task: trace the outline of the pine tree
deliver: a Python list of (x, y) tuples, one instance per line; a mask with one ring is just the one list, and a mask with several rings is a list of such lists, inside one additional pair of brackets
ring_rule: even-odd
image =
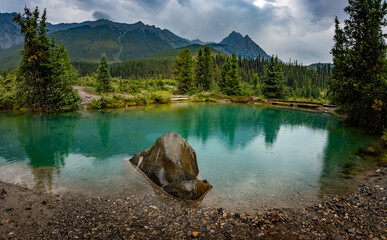
[(338, 26), (338, 20), (336, 20), (335, 43), (332, 52), (334, 64), (333, 73), (333, 80), (329, 87), (333, 93), (335, 103), (340, 104), (343, 111), (347, 116), (348, 122), (358, 125), (368, 127), (375, 130), (381, 130), (387, 127), (387, 61), (386, 56), (387, 48), (384, 37), (383, 29), (387, 24), (386, 18), (387, 10), (387, 2), (380, 0), (349, 0), (349, 5), (343, 10), (349, 15), (349, 19), (345, 21), (345, 26), (343, 30)]
[(192, 56), (189, 51), (190, 50), (186, 49), (180, 52), (178, 56), (178, 59), (175, 60), (175, 67), (176, 71), (175, 72), (176, 78), (178, 82), (178, 88), (180, 93), (183, 94), (189, 93), (193, 91), (194, 89), (193, 63)]
[(253, 77), (253, 89), (257, 96), (259, 96), (261, 92), (261, 87), (259, 83), (259, 78), (258, 74), (254, 74)]
[(236, 55), (236, 53), (234, 52), (231, 59), (230, 68), (225, 77), (225, 83), (224, 92), (226, 95), (233, 96), (237, 96), (241, 94), (241, 90), (240, 79), (238, 73), (238, 61)]
[(210, 47), (206, 44), (204, 48), (203, 61), (203, 89), (206, 91), (210, 90), (213, 79), (213, 62), (212, 60)]
[[(70, 76), (66, 73), (69, 71), (67, 61), (69, 64), (67, 53), (63, 47), (59, 47), (55, 45), (55, 39), (49, 40), (46, 34), (46, 11), (45, 9), (39, 21), (39, 11), (37, 7), (32, 13), (26, 6), (23, 15), (19, 13), (14, 15), (13, 21), (17, 22), (21, 28), (21, 34), (24, 35), (24, 47), (22, 51), (22, 58), (18, 68), (17, 79), (17, 93), (20, 107), (28, 108), (32, 110), (55, 111), (61, 111), (78, 109), (79, 96), (72, 91), (72, 80), (67, 77), (73, 78), (73, 75)], [(63, 54), (58, 54), (60, 50)]]
[(98, 69), (97, 70), (97, 80), (96, 78), (97, 83), (96, 90), (97, 92), (102, 93), (111, 92), (113, 89), (111, 85), (111, 79), (108, 62), (105, 54), (102, 54)]
[(195, 71), (195, 78), (196, 86), (198, 90), (202, 90), (203, 89), (204, 81), (204, 73), (203, 75), (204, 67), (204, 58), (202, 53), (202, 49), (200, 48), (198, 52), (198, 54), (196, 58)]
[(7, 78), (8, 74), (8, 70), (7, 69), (3, 69), (2, 74), (3, 80), (5, 80)]
[(333, 61), (334, 67), (332, 71), (332, 80), (329, 84), (330, 90), (332, 93), (332, 99), (334, 103), (339, 103), (341, 98), (342, 99), (348, 98), (345, 96), (346, 92), (344, 86), (347, 85), (345, 76), (348, 71), (348, 62), (347, 58), (348, 52), (347, 42), (345, 37), (344, 32), (340, 27), (340, 23), (337, 17), (335, 17), (335, 29), (334, 42), (335, 44), (330, 53), (333, 55)]
[(270, 60), (264, 76), (264, 83), (262, 91), (263, 95), (264, 95), (268, 98), (284, 98), (286, 94), (285, 89), (285, 83), (283, 71), (281, 65), (281, 63), (279, 62), (277, 57), (272, 56)]
[(74, 91), (72, 87), (75, 83), (77, 79), (77, 72), (71, 64), (68, 53), (63, 44), (60, 44), (55, 46), (52, 50), (52, 62), (53, 70), (52, 75), (53, 77), (50, 85), (51, 91), (51, 97), (49, 103), (53, 109), (57, 109), (63, 111), (69, 111), (78, 108), (79, 97), (78, 93)]
[(304, 85), (304, 97), (308, 98), (312, 97), (312, 90), (311, 81), (309, 77), (308, 78), (307, 76), (306, 81)]
[(228, 58), (226, 58), (224, 63), (223, 63), (221, 72), (221, 76), (219, 80), (218, 85), (221, 91), (224, 92), (224, 91), (226, 84), (226, 76), (230, 69), (230, 64), (231, 66), (230, 59)]

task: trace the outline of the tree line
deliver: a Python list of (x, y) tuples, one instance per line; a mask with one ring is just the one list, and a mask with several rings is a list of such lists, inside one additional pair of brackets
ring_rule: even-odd
[[(317, 64), (316, 69), (310, 68), (301, 64), (296, 61), (284, 63), (278, 59), (278, 65), (282, 70), (284, 77), (284, 86), (286, 89), (286, 96), (290, 97), (311, 98), (329, 98), (328, 83), (331, 79), (332, 71), (329, 64)], [(121, 79), (135, 80), (152, 79), (172, 79), (177, 78), (175, 61), (170, 59), (158, 60), (145, 60), (142, 59), (110, 64), (110, 73), (112, 77), (118, 77)], [(241, 90), (237, 85), (236, 92), (241, 92), (250, 95), (260, 95), (262, 91), (264, 77), (271, 61), (259, 56), (256, 58), (235, 58), (234, 65), (238, 67), (237, 73), (239, 77)], [(224, 77), (221, 70), (228, 65), (227, 58), (231, 61), (232, 57), (225, 55), (220, 55), (210, 56), (211, 52), (208, 47), (206, 61), (207, 63), (212, 62), (212, 68), (206, 68), (207, 75), (203, 75), (200, 71), (203, 61), (198, 59), (205, 55), (204, 50), (200, 50), (197, 56), (192, 56), (192, 64), (193, 76), (199, 76), (197, 83), (195, 86), (195, 91), (201, 91), (216, 90), (223, 87)], [(90, 76), (95, 72), (100, 63), (93, 62), (77, 61), (72, 63), (74, 67), (78, 72), (80, 76)], [(212, 74), (208, 78), (208, 73)]]

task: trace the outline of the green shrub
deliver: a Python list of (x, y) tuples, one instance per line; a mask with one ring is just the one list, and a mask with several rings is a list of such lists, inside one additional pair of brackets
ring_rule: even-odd
[(381, 159), (380, 164), (381, 166), (386, 167), (387, 165), (387, 153), (385, 154), (384, 155)]
[(169, 96), (155, 93), (152, 95), (152, 99), (153, 98), (155, 103), (162, 104), (166, 104), (171, 102), (171, 97)]
[(0, 92), (0, 110), (8, 110), (12, 109), (16, 107), (16, 99), (14, 95), (15, 94), (10, 93), (6, 93), (4, 94)]
[(126, 80), (125, 82), (123, 79), (119, 87), (120, 92), (124, 93), (133, 94), (140, 93), (141, 84), (137, 83), (134, 81), (130, 81)]
[(105, 95), (98, 99), (93, 99), (88, 106), (88, 110), (94, 109), (117, 108), (122, 108), (126, 107), (153, 104), (153, 103), (162, 104), (170, 103), (171, 99), (169, 96), (155, 93), (151, 94), (145, 93), (141, 93), (131, 97), (127, 97), (119, 95)]
[(96, 79), (92, 77), (88, 77), (89, 76), (85, 77), (81, 77), (77, 79), (77, 85), (88, 87), (95, 87), (96, 85)]
[(125, 107), (125, 102), (123, 98), (117, 95), (109, 96), (108, 96), (105, 95), (98, 99), (93, 99), (88, 106), (88, 109), (95, 109), (114, 108), (121, 108)]
[(383, 136), (381, 138), (384, 143), (385, 146), (387, 146), (387, 129), (383, 131)]

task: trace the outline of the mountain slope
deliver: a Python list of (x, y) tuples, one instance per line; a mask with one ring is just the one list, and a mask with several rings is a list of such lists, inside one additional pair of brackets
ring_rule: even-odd
[[(203, 45), (199, 44), (194, 44), (179, 48), (178, 48), (160, 52), (150, 55), (146, 56), (144, 59), (160, 60), (161, 59), (172, 59), (170, 60), (176, 59), (178, 55), (182, 50), (187, 49), (190, 51), (191, 55), (195, 56), (197, 55), (200, 48), (203, 49)], [(221, 54), (225, 55), (225, 54), (215, 49), (212, 49), (211, 47), (211, 51), (212, 55), (216, 55), (218, 54), (223, 55)]]
[(119, 24), (104, 20), (99, 20), (88, 25), (54, 33), (56, 40), (62, 42), (68, 50), (70, 59), (75, 60), (84, 60), (99, 61), (101, 54), (105, 53), (109, 61), (121, 61), (143, 57), (147, 55), (166, 50), (172, 49), (172, 46), (155, 34), (150, 31), (148, 27), (134, 27), (127, 24)]
[(20, 28), (17, 24), (12, 21), (14, 13), (0, 13), (0, 49), (5, 49), (17, 44), (21, 43), (23, 41), (23, 37), (20, 34)]
[(242, 39), (243, 39), (243, 36), (241, 34), (234, 31), (231, 33), (218, 44), (225, 45), (230, 45), (234, 44), (238, 42)]
[[(0, 49), (6, 49), (23, 42), (24, 37), (20, 33), (20, 26), (16, 23), (12, 21), (13, 17), (16, 13), (0, 13)], [(53, 33), (61, 30), (65, 30), (89, 24), (92, 23), (89, 21), (79, 23), (65, 23), (55, 24), (47, 23), (47, 28), (49, 33)]]
[(318, 66), (323, 67), (327, 67), (329, 65), (330, 68), (332, 68), (335, 66), (331, 63), (314, 63), (309, 65), (306, 67), (312, 69), (317, 70), (317, 68)]
[(103, 25), (104, 26), (108, 26), (113, 29), (115, 29), (121, 32), (138, 31), (147, 31), (157, 36), (166, 42), (174, 48), (176, 48), (189, 45), (190, 43), (189, 39), (182, 38), (174, 34), (168, 30), (167, 29), (163, 29), (163, 30), (153, 25), (152, 26), (146, 25), (140, 21), (136, 23), (132, 24), (120, 23), (114, 22), (107, 20), (98, 20), (89, 24), (91, 27), (95, 27)]
[[(179, 37), (166, 29), (162, 29), (139, 22), (132, 24), (118, 23), (107, 20), (99, 20), (90, 22), (63, 24), (48, 24), (49, 33), (55, 36), (56, 41), (64, 44), (69, 53), (69, 56), (72, 61), (99, 61), (102, 53), (105, 53), (110, 62), (115, 62), (141, 58), (148, 56), (155, 58), (169, 57), (173, 54), (177, 56), (182, 47), (186, 47), (193, 43), (197, 43), (200, 45), (192, 45), (188, 48), (194, 48), (196, 52), (203, 43), (199, 39), (192, 41)], [(0, 40), (7, 49), (2, 49), (0, 56), (0, 69), (5, 68), (11, 69), (16, 67), (20, 61), (20, 55), (18, 51), (23, 48), (22, 44), (11, 46), (15, 43), (24, 40), (19, 38), (15, 40), (20, 35), (18, 26), (12, 22), (13, 14), (6, 14), (2, 13), (0, 16), (3, 21), (0, 21), (0, 27), (3, 26), (0, 33), (7, 36), (0, 38)], [(233, 31), (230, 35), (225, 38), (218, 44), (214, 43), (209, 44), (212, 49), (230, 55), (234, 52), (240, 57), (254, 58), (260, 56), (268, 59), (271, 57), (261, 48), (247, 35), (244, 37), (239, 33)], [(13, 38), (14, 42), (9, 39)]]
[(210, 44), (211, 47), (224, 53), (232, 55), (235, 52), (238, 57), (253, 58), (260, 56), (266, 59), (272, 58), (257, 44), (247, 35), (244, 37), (239, 33), (233, 31), (229, 36), (223, 39), (220, 43), (216, 44)]
[(47, 23), (47, 28), (49, 31), (49, 33), (53, 33), (55, 32), (69, 29), (82, 26), (87, 25), (91, 23), (91, 21), (84, 21), (86, 22), (76, 23), (65, 23), (55, 24)]
[(15, 69), (19, 65), (21, 58), (20, 52), (19, 51), (23, 48), (23, 44), (18, 44), (6, 49), (2, 49), (0, 53), (0, 70), (5, 69)]

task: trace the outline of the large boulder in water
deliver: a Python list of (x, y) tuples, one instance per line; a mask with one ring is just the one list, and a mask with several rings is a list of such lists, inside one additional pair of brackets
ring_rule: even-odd
[(196, 154), (193, 148), (189, 145), (187, 141), (179, 135), (173, 132), (169, 132), (158, 138), (152, 147), (134, 155), (130, 160), (130, 162), (143, 172), (151, 180), (157, 185), (172, 195), (180, 199), (188, 199), (195, 200), (200, 198), (209, 191), (212, 187), (206, 180), (198, 180), (197, 177), (199, 172), (197, 162)]

